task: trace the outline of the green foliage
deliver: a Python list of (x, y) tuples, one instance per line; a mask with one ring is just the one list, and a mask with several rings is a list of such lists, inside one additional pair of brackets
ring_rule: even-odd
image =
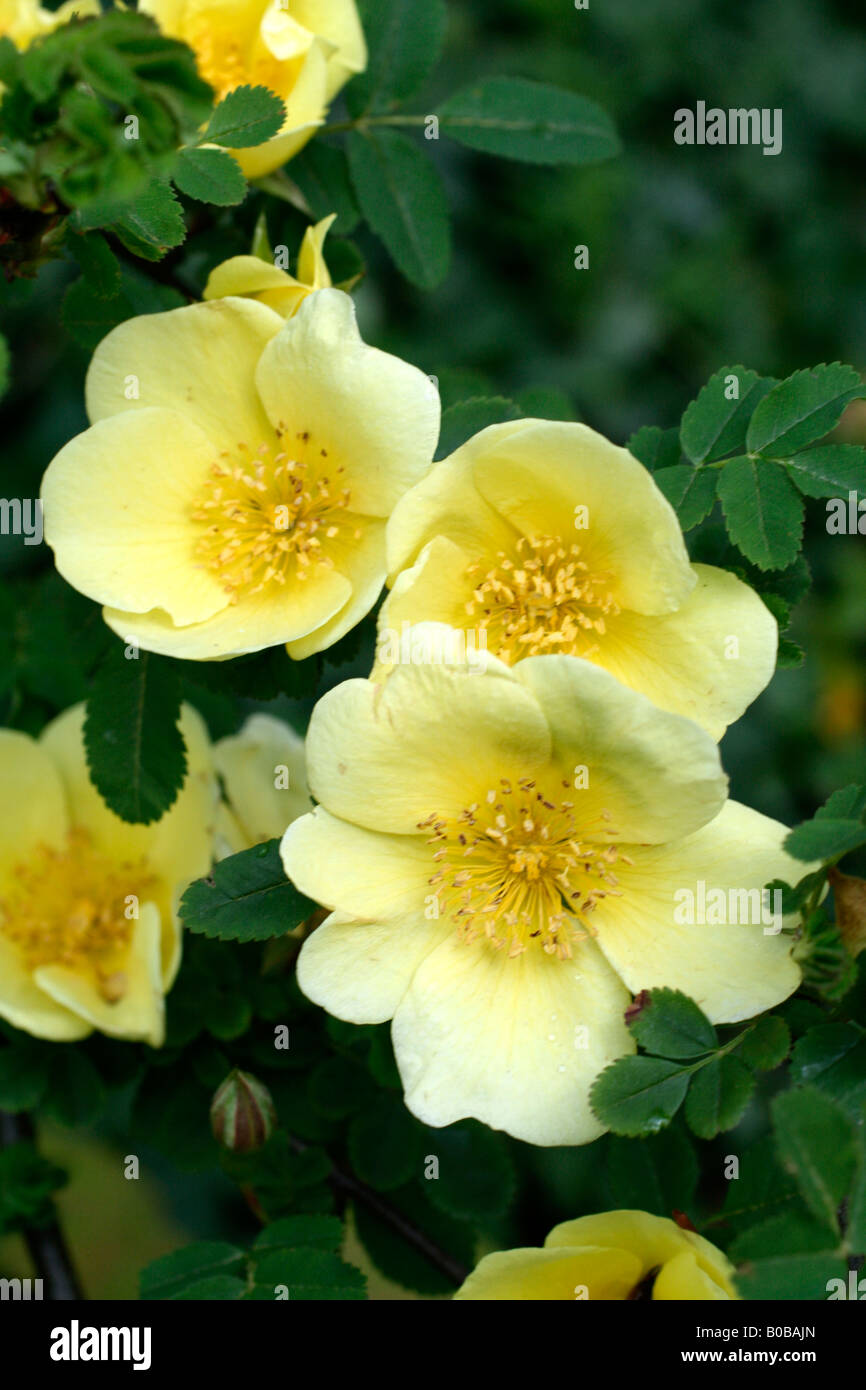
[(266, 1226), (247, 1251), (225, 1242), (203, 1241), (183, 1248), (157, 1260), (140, 1272), (141, 1299), (178, 1300), (201, 1299), (224, 1301), (242, 1299), (258, 1301), (279, 1299), (302, 1300), (332, 1300), (363, 1299), (365, 1283), (362, 1273), (341, 1260), (337, 1253), (342, 1242), (342, 1226), (334, 1217), (310, 1215), (277, 1220)]
[(771, 1106), (777, 1150), (781, 1163), (794, 1178), (804, 1202), (821, 1225), (838, 1233), (838, 1210), (852, 1182), (858, 1155), (855, 1127), (843, 1108), (817, 1087), (807, 1086), (786, 1091), (775, 1099)]
[[(721, 367), (685, 411), (680, 424), (679, 437), (684, 454), (696, 465), (711, 462), (744, 450), (748, 423), (757, 405), (775, 384), (771, 379), (762, 378), (755, 372), (740, 366)], [(731, 396), (732, 382), (737, 384), (737, 395)]]
[(709, 514), (716, 500), (717, 476), (708, 470), (697, 470), (687, 465), (675, 465), (670, 467), (657, 468), (654, 474), (654, 480), (676, 512), (683, 531), (691, 530)]
[(521, 411), (515, 403), (502, 397), (487, 398), (472, 398), (456, 403), (443, 411), (437, 454), (438, 459), (447, 457), (481, 430), (493, 425), (521, 418)]
[(184, 739), (177, 725), (181, 706), (180, 683), (171, 661), (134, 648), (134, 656), (127, 658), (123, 644), (115, 644), (95, 675), (83, 729), (90, 778), (111, 810), (123, 820), (145, 824), (158, 820), (174, 802), (186, 776), (187, 763)]
[(259, 145), (277, 135), (285, 119), (285, 109), (280, 98), (263, 86), (241, 86), (229, 92), (215, 108), (201, 137), (201, 144), (215, 144), (230, 148), (244, 148)]
[(762, 569), (783, 569), (794, 562), (801, 546), (804, 510), (802, 500), (783, 470), (775, 463), (765, 459), (742, 456), (725, 462), (718, 484), (718, 491), (730, 537), (734, 543), (750, 561)]
[(854, 368), (835, 363), (797, 372), (773, 388), (757, 405), (749, 425), (746, 442), (749, 453), (776, 458), (786, 458), (827, 435), (837, 423), (846, 405), (865, 394), (866, 390), (860, 375)]
[(447, 21), (447, 12), (444, 0), (431, 0), (420, 7), (411, 0), (365, 0), (360, 11), (369, 50), (367, 71), (351, 83), (347, 91), (347, 102), (351, 115), (356, 118), (366, 114), (378, 114), (390, 110), (415, 93), (422, 85), (440, 58)]
[(422, 289), (434, 289), (444, 278), (449, 268), (451, 245), (447, 204), (444, 189), (436, 169), (413, 140), (398, 131), (377, 128), (350, 134), (347, 147), (350, 172), (359, 208), (373, 230), (381, 239), (404, 275)]
[(240, 167), (227, 151), (214, 148), (191, 148), (180, 151), (174, 176), (178, 188), (185, 194), (202, 202), (224, 206), (240, 203), (246, 194), (246, 182)]
[(291, 163), (292, 178), (309, 204), (313, 216), (317, 221), (333, 213), (337, 214), (332, 231), (339, 235), (350, 235), (356, 228), (361, 218), (351, 181), (347, 157), (343, 149), (317, 140), (307, 145)]
[(184, 893), (179, 910), (184, 925), (191, 931), (223, 940), (259, 941), (282, 936), (295, 928), (309, 916), (316, 905), (299, 892), (285, 876), (279, 850), (279, 840), (275, 839), (233, 855), (216, 864), (211, 875), (190, 885)]
[(573, 93), (521, 78), (493, 77), (474, 84), (449, 98), (440, 108), (441, 128), (453, 138), (475, 150), (531, 163), (550, 164), (590, 164), (607, 160), (619, 153), (619, 141), (611, 119), (595, 102)]
[(866, 843), (866, 788), (853, 784), (838, 791), (818, 810), (813, 818), (796, 827), (786, 837), (785, 848), (793, 856), (803, 861), (835, 860)]
[(782, 1019), (767, 1015), (753, 1022), (727, 1042), (720, 1042), (716, 1030), (694, 1001), (679, 991), (661, 988), (642, 992), (625, 1014), (632, 1037), (648, 1055), (624, 1056), (610, 1064), (596, 1079), (590, 1093), (591, 1106), (599, 1120), (618, 1135), (636, 1137), (656, 1134), (667, 1126), (685, 1101), (684, 1115), (689, 1128), (700, 1138), (709, 1139), (738, 1125), (756, 1089), (753, 1072), (772, 1069), (785, 1059), (790, 1043), (790, 1032)]

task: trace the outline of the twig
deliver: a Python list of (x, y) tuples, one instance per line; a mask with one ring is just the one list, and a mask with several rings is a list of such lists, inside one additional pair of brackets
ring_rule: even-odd
[[(38, 1278), (42, 1280), (46, 1298), (53, 1301), (76, 1301), (84, 1299), (61, 1228), (55, 1218), (46, 1226), (40, 1228), (25, 1226), (22, 1232)], [(33, 1125), (27, 1116), (0, 1111), (0, 1147), (7, 1147), (20, 1142), (34, 1141)]]
[[(334, 1164), (328, 1177), (329, 1185), (338, 1193), (363, 1205), (396, 1234), (401, 1237), (456, 1287), (464, 1282), (469, 1272), (466, 1268), (429, 1238), (416, 1226), (393, 1207), (374, 1190), (351, 1174)], [(290, 1146), (298, 1153), (305, 1151), (311, 1146), (293, 1136), (289, 1136)]]

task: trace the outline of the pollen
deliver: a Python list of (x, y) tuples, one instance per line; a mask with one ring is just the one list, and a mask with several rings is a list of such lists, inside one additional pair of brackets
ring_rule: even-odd
[(200, 564), (216, 574), (233, 603), (272, 585), (285, 585), (292, 577), (305, 581), (316, 565), (334, 566), (327, 545), (339, 535), (359, 536), (356, 528), (347, 527), (345, 513), (350, 501), (350, 491), (341, 485), (342, 466), (331, 466), (328, 451), (315, 443), (308, 432), (299, 432), (290, 438), (280, 429), (274, 447), (264, 443), (254, 452), (242, 442), (233, 457), (226, 451), (214, 465), (191, 515), (203, 527), (194, 551)]
[(63, 849), (40, 846), (30, 860), (15, 867), (6, 892), (0, 899), (0, 934), (16, 948), (28, 970), (55, 964), (90, 975), (104, 999), (115, 1003), (127, 993), (126, 962), (138, 905), (155, 881), (143, 861), (118, 863), (97, 853), (85, 831), (74, 830)]
[(573, 943), (595, 933), (590, 919), (598, 901), (609, 895), (621, 896), (614, 868), (617, 862), (632, 863), (615, 845), (607, 811), (591, 824), (579, 816), (574, 801), (549, 796), (531, 779), (523, 778), (516, 785), (504, 779), (479, 802), (466, 807), (454, 820), (433, 814), (417, 827), (430, 832), (436, 870), (430, 878), (441, 912), (453, 918), (463, 941), (484, 939), (513, 958), (532, 946), (563, 960), (572, 956)]
[(215, 25), (212, 13), (206, 17), (185, 27), (187, 31), (182, 36), (193, 50), (200, 75), (214, 90), (219, 101), (236, 88), (245, 84), (265, 86), (282, 94), (287, 77), (296, 78), (301, 64), (299, 59), (286, 61), (275, 59), (261, 44), (251, 50), (249, 45), (241, 43), (235, 33)]
[(527, 656), (559, 652), (586, 657), (593, 656), (607, 630), (607, 621), (621, 611), (610, 591), (610, 573), (591, 573), (578, 545), (564, 543), (560, 538), (545, 536), (523, 537), (517, 541), (515, 554), (498, 553), (496, 564), (485, 573), (481, 563), (471, 566), (468, 573), (475, 589), (465, 608), (471, 623), (487, 630), (490, 649), (509, 664)]

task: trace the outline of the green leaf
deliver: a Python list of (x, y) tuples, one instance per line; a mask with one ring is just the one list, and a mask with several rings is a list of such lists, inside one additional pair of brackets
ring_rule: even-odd
[(184, 893), (179, 908), (179, 914), (187, 930), (212, 938), (243, 941), (265, 940), (285, 935), (307, 919), (316, 905), (298, 891), (286, 877), (279, 851), (280, 840), (274, 839), (233, 855), (216, 864), (210, 875), (191, 884)]
[(555, 387), (537, 386), (523, 388), (516, 396), (516, 403), (521, 413), (528, 418), (573, 422), (578, 418), (572, 402), (567, 393)]
[(754, 1091), (755, 1082), (752, 1073), (735, 1056), (722, 1056), (704, 1065), (693, 1075), (685, 1105), (685, 1117), (692, 1131), (700, 1138), (710, 1139), (720, 1132), (733, 1128), (742, 1117)]
[(781, 636), (778, 643), (776, 664), (779, 669), (787, 669), (796, 668), (802, 665), (805, 659), (804, 649), (798, 644), (789, 638)]
[(866, 819), (866, 787), (855, 784), (850, 784), (845, 787), (834, 791), (823, 806), (816, 813), (816, 819), (837, 819), (858, 818), (862, 820)]
[(849, 1200), (845, 1233), (846, 1246), (851, 1253), (857, 1255), (866, 1254), (866, 1130), (861, 1126), (858, 1136), (857, 1162), (854, 1180)]
[(482, 430), (490, 426), (521, 418), (521, 411), (514, 402), (502, 397), (479, 397), (457, 403), (444, 411), (442, 415), (439, 443), (436, 452), (436, 459), (445, 458)]
[[(424, 1187), (430, 1201), (450, 1216), (481, 1223), (502, 1215), (510, 1206), (515, 1196), (516, 1182), (514, 1167), (502, 1136), (474, 1121), (465, 1121), (426, 1133), (424, 1161)], [(431, 1157), (438, 1158), (438, 1176), (427, 1178), (427, 1166)]]
[(426, 154), (405, 135), (393, 130), (378, 129), (363, 133), (351, 132), (348, 142), (348, 154), (351, 177), (361, 211), (404, 275), (422, 289), (435, 289), (447, 274), (450, 258), (450, 229), (447, 203), (440, 178)]
[(840, 496), (854, 490), (866, 496), (866, 447), (839, 444), (823, 446), (805, 450), (786, 460), (784, 465), (789, 476), (805, 496), (820, 498)]
[(306, 199), (317, 222), (332, 213), (338, 214), (332, 229), (332, 235), (349, 235), (355, 230), (361, 218), (350, 179), (347, 157), (342, 149), (314, 139), (293, 159), (291, 165), (292, 177)]
[(640, 993), (625, 1014), (630, 1033), (644, 1050), (656, 1055), (680, 1060), (694, 1058), (715, 1050), (719, 1046), (716, 1030), (697, 1005), (683, 993), (669, 988), (656, 988)]
[[(683, 451), (693, 463), (711, 462), (743, 449), (749, 419), (758, 403), (776, 383), (771, 379), (762, 378), (755, 372), (740, 366), (722, 367), (709, 381), (696, 398), (687, 408), (682, 418), (679, 436)], [(737, 395), (735, 399), (728, 399), (732, 376), (737, 380)]]
[(620, 145), (613, 122), (603, 109), (587, 98), (563, 89), (525, 79), (500, 76), (484, 79), (452, 96), (439, 109), (440, 127), (460, 143), (485, 153), (539, 164), (588, 164), (604, 161), (619, 153)]
[(837, 423), (844, 409), (852, 400), (866, 395), (866, 385), (853, 367), (835, 363), (796, 372), (773, 388), (755, 409), (747, 434), (747, 449), (749, 453), (771, 454), (774, 458), (785, 458), (826, 435)]
[(109, 298), (116, 295), (120, 288), (120, 264), (103, 237), (96, 231), (79, 236), (67, 230), (67, 246), (81, 268), (85, 283), (89, 291), (101, 298)]
[(241, 1249), (222, 1241), (205, 1241), (192, 1244), (148, 1264), (139, 1275), (140, 1297), (144, 1300), (172, 1300), (189, 1296), (185, 1291), (203, 1280), (223, 1276), (243, 1277), (245, 1257)]
[(134, 199), (123, 214), (112, 223), (111, 229), (133, 254), (149, 260), (159, 260), (173, 247), (181, 244), (185, 240), (186, 232), (182, 209), (169, 183), (159, 179), (153, 179), (141, 194)]
[(156, 312), (182, 306), (185, 302), (182, 295), (170, 287), (149, 282), (133, 266), (121, 266), (120, 293), (109, 298), (101, 298), (94, 293), (86, 279), (82, 277), (70, 285), (63, 299), (61, 318), (65, 328), (77, 342), (91, 352), (108, 332), (119, 323), (138, 314)]
[(866, 1102), (866, 1032), (854, 1022), (823, 1023), (809, 1029), (795, 1045), (791, 1057), (791, 1079), (794, 1084), (810, 1084), (816, 1086), (844, 1107), (853, 1119), (858, 1120), (863, 1106)]
[(608, 1066), (594, 1082), (590, 1094), (591, 1106), (598, 1119), (617, 1134), (632, 1136), (655, 1133), (667, 1125), (685, 1098), (689, 1081), (688, 1071), (672, 1062), (653, 1057), (638, 1057), (627, 1056), (618, 1059)]
[(190, 1284), (171, 1296), (174, 1301), (238, 1301), (246, 1295), (247, 1283), (242, 1279), (225, 1274), (215, 1274)]
[(658, 469), (653, 474), (654, 480), (676, 512), (683, 531), (690, 530), (706, 517), (713, 507), (716, 497), (717, 476), (714, 470), (698, 468), (687, 465), (676, 465)]
[(644, 426), (633, 434), (627, 442), (627, 448), (645, 467), (654, 472), (657, 468), (668, 469), (681, 464), (682, 458), (678, 431), (674, 429), (663, 430), (657, 426)]
[(340, 1219), (332, 1215), (300, 1215), (283, 1218), (270, 1223), (263, 1229), (254, 1242), (251, 1253), (253, 1259), (270, 1252), (300, 1249), (307, 1250), (318, 1249), (334, 1253), (340, 1249), (343, 1241), (343, 1227)]
[(177, 726), (181, 707), (179, 682), (170, 661), (141, 650), (135, 658), (125, 659), (123, 644), (115, 644), (95, 676), (84, 723), (84, 740), (90, 777), (108, 807), (124, 821), (145, 825), (159, 820), (175, 801), (186, 776), (187, 762), (183, 735)]
[(797, 859), (808, 861), (834, 859), (866, 843), (866, 826), (860, 821), (849, 819), (833, 819), (826, 817), (805, 822), (791, 830), (784, 841), (784, 849)]
[(233, 205), (241, 202), (246, 194), (247, 186), (244, 175), (237, 161), (225, 149), (192, 147), (183, 149), (179, 152), (173, 175), (174, 182), (183, 193), (201, 202), (221, 206)]
[(837, 1227), (837, 1210), (851, 1183), (857, 1155), (854, 1126), (843, 1108), (815, 1086), (808, 1086), (781, 1093), (770, 1105), (777, 1148), (782, 1165), (794, 1176), (804, 1201), (820, 1222), (835, 1231)]
[(676, 1209), (687, 1211), (694, 1198), (699, 1174), (698, 1162), (692, 1144), (681, 1130), (672, 1126), (655, 1136), (635, 1141), (615, 1136), (609, 1137), (603, 1164), (604, 1177), (612, 1207), (616, 1209), (636, 1209), (667, 1217)]
[(750, 1146), (737, 1160), (736, 1176), (729, 1176), (726, 1168), (725, 1173), (728, 1185), (721, 1216), (737, 1233), (749, 1228), (758, 1220), (781, 1213), (806, 1213), (793, 1178), (780, 1166), (771, 1135), (765, 1135)]
[(383, 1092), (354, 1119), (349, 1127), (348, 1148), (352, 1169), (361, 1180), (381, 1192), (402, 1186), (421, 1172), (420, 1130), (417, 1122), (405, 1107), (401, 1096)]
[(754, 1069), (760, 1071), (768, 1071), (780, 1066), (787, 1056), (791, 1045), (790, 1031), (784, 1020), (775, 1015), (760, 1018), (740, 1046), (737, 1054), (741, 1060)]
[(285, 120), (285, 108), (281, 99), (265, 87), (247, 85), (236, 88), (227, 94), (214, 110), (200, 140), (201, 144), (216, 144), (230, 148), (246, 148), (263, 144), (278, 134)]
[(292, 1301), (329, 1300), (361, 1300), (365, 1298), (366, 1279), (360, 1270), (344, 1262), (332, 1251), (319, 1248), (303, 1249), (286, 1248), (269, 1251), (255, 1260), (253, 1268), (253, 1282), (247, 1297), (254, 1300), (265, 1301), (287, 1296)]
[(367, 70), (352, 81), (347, 90), (347, 103), (351, 116), (357, 117), (367, 112), (379, 113), (394, 107), (419, 89), (438, 60), (442, 49), (447, 21), (444, 0), (427, 0), (420, 6), (413, 0), (367, 0), (361, 6), (361, 14), (369, 55)]
[(772, 1217), (752, 1228), (737, 1238), (728, 1251), (729, 1257), (740, 1266), (736, 1282), (743, 1297), (748, 1299), (824, 1301), (827, 1297), (827, 1286), (831, 1279), (845, 1276), (845, 1265), (829, 1239), (826, 1230), (807, 1219), (787, 1215)]
[(784, 568), (793, 562), (801, 546), (803, 519), (803, 501), (779, 464), (740, 456), (724, 464), (718, 484), (718, 494), (723, 507), (727, 529), (731, 539), (747, 558), (763, 570)]

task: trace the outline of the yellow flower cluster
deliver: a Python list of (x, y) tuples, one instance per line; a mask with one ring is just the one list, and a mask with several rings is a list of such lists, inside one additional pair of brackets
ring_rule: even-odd
[(711, 889), (753, 891), (791, 872), (782, 826), (728, 799), (715, 740), (767, 683), (774, 667), (777, 625), (755, 593), (728, 572), (690, 564), (675, 513), (636, 459), (583, 425), (529, 419), (489, 428), (433, 466), (439, 398), (417, 369), (362, 344), (348, 295), (326, 286), (320, 225), (310, 233), (296, 280), (259, 262), (218, 267), (203, 304), (122, 323), (97, 348), (86, 382), (92, 427), (60, 451), (43, 480), (45, 533), (64, 577), (100, 603), (113, 630), (153, 651), (194, 659), (225, 658), (283, 642), (295, 659), (327, 648), (372, 608), (389, 576), (372, 678), (343, 682), (318, 702), (307, 733), (306, 776), (293, 803), (275, 797), (269, 767), (285, 762), (265, 721), (251, 731), (261, 756), (228, 743), (220, 756), (239, 789), (233, 811), (220, 814), (221, 853), (282, 831), (286, 873), (332, 914), (304, 944), (297, 969), (303, 991), (338, 1017), (362, 1024), (389, 1020), (408, 1107), (432, 1126), (471, 1116), (536, 1144), (584, 1144), (602, 1132), (587, 1099), (593, 1080), (611, 1060), (635, 1049), (623, 1016), (632, 993), (661, 984), (687, 991), (715, 1023), (740, 1021), (785, 999), (800, 980), (787, 936), (756, 921), (682, 922), (673, 895), (700, 880)]

